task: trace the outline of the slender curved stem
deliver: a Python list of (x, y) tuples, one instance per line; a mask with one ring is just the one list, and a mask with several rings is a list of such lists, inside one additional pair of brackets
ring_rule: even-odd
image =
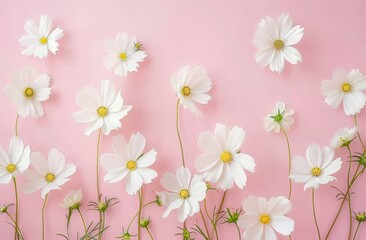
[[(286, 140), (288, 152), (288, 177), (290, 174), (292, 165), (291, 167), (291, 150), (289, 141), (288, 136), (286, 132), (281, 125), (282, 132), (284, 133)], [(289, 180), (289, 190), (288, 199), (291, 200), (292, 190), (292, 181), (290, 177)]]
[(356, 113), (354, 116), (355, 127), (357, 128), (357, 135), (362, 146), (364, 151), (365, 151), (365, 146), (362, 140), (358, 130), (357, 115)]
[(185, 168), (185, 164), (184, 153), (183, 146), (179, 130), (179, 106), (180, 100), (178, 99), (176, 106), (176, 130), (179, 141), (181, 153), (182, 163)]
[(353, 240), (356, 240), (356, 237), (360, 226), (361, 222), (358, 222), (358, 224), (355, 232), (353, 238)]
[(241, 240), (241, 234), (240, 229), (236, 221), (235, 224), (237, 229), (238, 235), (238, 240)]
[(77, 208), (77, 210), (79, 214), (82, 221), (83, 226), (85, 234), (85, 239), (88, 240), (89, 238), (87, 231), (87, 229), (84, 217), (81, 211), (80, 212), (80, 208)]
[[(349, 191), (348, 192), (348, 201), (349, 217), (349, 233), (348, 238), (349, 240), (351, 239), (352, 229), (352, 212), (351, 199), (351, 195)], [(349, 155), (349, 162), (347, 176), (347, 186), (350, 186), (350, 177), (351, 167), (352, 161), (351, 150), (349, 146), (349, 144), (347, 147)], [(347, 196), (344, 197), (347, 198)]]
[(153, 240), (153, 237), (148, 227), (146, 227), (146, 229), (151, 239), (152, 240)]
[(202, 218), (202, 222), (203, 221), (206, 232), (208, 239), (210, 239), (210, 236), (206, 221), (202, 211), (202, 209), (200, 209), (200, 213)]
[[(130, 222), (127, 228), (126, 232), (129, 232), (129, 230), (133, 222), (138, 215), (139, 213), (139, 212), (138, 210)], [(154, 203), (155, 203), (155, 199), (154, 201), (149, 202), (143, 205), (141, 209), (141, 210), (145, 208), (145, 207)]]
[(13, 177), (14, 188), (15, 196), (15, 224), (14, 222), (15, 226), (15, 229), (14, 240), (18, 238), (19, 238), (19, 234), (18, 233), (19, 229), (18, 224), (19, 226), (18, 222), (19, 208), (19, 203), (18, 190), (17, 186), (16, 177)]
[(138, 218), (137, 222), (138, 228), (138, 240), (141, 240), (141, 228), (140, 224), (141, 218), (141, 214), (143, 202), (143, 195), (142, 186), (138, 193), (139, 201), (139, 205)]
[[(101, 138), (102, 128), (100, 128), (98, 134), (97, 146), (96, 153), (96, 184), (97, 192), (98, 204), (101, 200), (101, 197), (99, 179), (99, 158), (100, 144)], [(102, 239), (103, 231), (103, 223), (104, 221), (102, 212), (100, 210), (99, 215), (99, 221), (100, 223), (99, 227), (98, 240), (100, 240)]]
[(213, 220), (210, 216), (207, 209), (207, 200), (206, 202), (207, 196), (204, 200), (204, 208), (206, 215), (209, 219), (212, 223), (213, 221)]
[(321, 237), (319, 228), (316, 216), (315, 203), (315, 191), (313, 187), (312, 190), (312, 203), (313, 215), (317, 231), (318, 237), (319, 240), (321, 240)]
[(17, 138), (19, 136), (18, 132), (18, 128), (19, 114), (17, 114), (15, 125), (15, 132)]
[[(15, 220), (7, 211), (5, 212), (8, 217), (10, 218), (14, 225), (15, 227)], [(18, 236), (20, 236), (20, 239), (23, 240), (24, 238), (22, 233), (20, 229), (18, 227)]]
[(46, 194), (44, 201), (44, 203), (42, 209), (42, 240), (46, 239), (45, 238), (45, 209), (47, 202), (48, 198), (48, 194)]
[[(215, 215), (214, 217), (213, 215), (213, 232), (215, 233), (216, 239), (216, 240), (220, 240), (219, 239), (217, 228), (218, 217), (221, 211), (226, 197), (226, 193), (228, 192), (224, 191), (220, 204), (218, 210)], [(213, 234), (214, 233), (211, 233), (211, 237)]]

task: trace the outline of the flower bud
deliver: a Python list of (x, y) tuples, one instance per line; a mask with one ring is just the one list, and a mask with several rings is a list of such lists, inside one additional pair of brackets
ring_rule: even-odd
[(139, 225), (143, 228), (147, 228), (148, 226), (151, 222), (150, 218), (146, 219), (147, 218), (142, 218), (139, 223)]

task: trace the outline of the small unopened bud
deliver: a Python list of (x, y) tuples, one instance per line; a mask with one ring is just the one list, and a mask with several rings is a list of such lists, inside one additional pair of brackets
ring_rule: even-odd
[(107, 205), (105, 202), (99, 202), (98, 204), (98, 208), (100, 212), (105, 212), (108, 206)]
[(155, 199), (155, 203), (159, 206), (162, 206), (162, 203), (161, 196), (157, 195)]
[(356, 220), (359, 222), (365, 222), (366, 220), (366, 213), (364, 212), (360, 212), (356, 214)]
[(144, 218), (141, 219), (139, 223), (139, 225), (143, 228), (147, 228), (148, 226), (151, 222), (150, 217), (148, 219)]

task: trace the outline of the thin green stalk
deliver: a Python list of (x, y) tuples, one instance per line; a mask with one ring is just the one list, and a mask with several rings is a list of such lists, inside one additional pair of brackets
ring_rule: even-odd
[[(288, 136), (286, 132), (281, 125), (282, 132), (284, 133), (286, 140), (288, 152), (288, 176), (290, 175), (291, 169), (291, 150), (289, 141)], [(289, 190), (288, 199), (291, 200), (292, 190), (292, 181), (290, 177), (289, 180)]]
[(83, 226), (85, 234), (85, 239), (88, 240), (89, 238), (87, 231), (87, 229), (86, 225), (85, 220), (81, 211), (80, 212), (80, 208), (77, 208), (77, 210), (79, 214), (82, 221)]
[(200, 209), (200, 213), (202, 218), (202, 222), (203, 221), (206, 232), (208, 239), (210, 239), (210, 236), (208, 228), (206, 222), (205, 218), (203, 214), (202, 209)]
[[(15, 225), (15, 220), (7, 211), (5, 212), (7, 215), (11, 220), (14, 225)], [(20, 239), (23, 240), (24, 238), (22, 233), (20, 229), (18, 227), (18, 236), (20, 236)]]
[(138, 228), (138, 240), (141, 240), (141, 228), (140, 224), (141, 218), (141, 214), (143, 202), (143, 195), (142, 186), (138, 193), (139, 201), (139, 205), (138, 218), (137, 222)]
[(18, 132), (18, 128), (19, 114), (17, 114), (15, 125), (15, 132), (17, 138), (19, 136)]
[(182, 162), (182, 163), (185, 168), (185, 162), (184, 155), (183, 146), (179, 130), (179, 106), (180, 100), (178, 99), (176, 106), (176, 130), (180, 146)]
[(146, 229), (151, 239), (152, 240), (153, 240), (153, 237), (148, 227), (146, 227)]
[(315, 205), (315, 191), (313, 187), (312, 190), (312, 203), (313, 215), (317, 231), (318, 237), (319, 240), (321, 240), (321, 237), (319, 228), (316, 216)]
[(217, 228), (218, 217), (221, 211), (226, 197), (226, 193), (228, 192), (224, 191), (223, 198), (222, 196), (221, 202), (219, 206), (218, 210), (215, 215), (214, 217), (213, 215), (213, 232), (211, 234), (212, 237), (214, 231), (216, 238), (216, 240), (220, 240), (219, 239)]
[(19, 238), (18, 216), (19, 214), (19, 201), (17, 185), (16, 178), (15, 175), (13, 178), (15, 197), (16, 204), (15, 202), (15, 221), (14, 226), (15, 224), (15, 229), (14, 240), (18, 238)]
[[(99, 158), (100, 144), (101, 138), (102, 128), (100, 128), (98, 134), (97, 146), (96, 155), (96, 183), (97, 193), (98, 203), (100, 203), (101, 199), (100, 187), (99, 182)], [(103, 231), (103, 215), (101, 211), (99, 211), (99, 222), (100, 222), (98, 234), (98, 240), (100, 240), (102, 239)]]
[(353, 240), (356, 240), (356, 237), (360, 226), (361, 222), (358, 222), (358, 224), (355, 232), (353, 238)]
[[(126, 232), (129, 232), (129, 230), (133, 222), (138, 215), (139, 213), (139, 212), (138, 210), (130, 222), (127, 228)], [(148, 206), (149, 205), (150, 205), (156, 202), (154, 201), (156, 200), (149, 202), (145, 204), (142, 206), (141, 210)]]
[(358, 130), (357, 115), (356, 113), (354, 116), (355, 127), (357, 128), (357, 135), (362, 146), (364, 151), (365, 151), (365, 146), (362, 140)]
[(238, 240), (241, 240), (241, 234), (240, 229), (236, 221), (235, 224), (237, 229), (238, 235)]
[(42, 240), (46, 239), (45, 238), (45, 209), (47, 202), (48, 198), (48, 194), (46, 194), (44, 201), (44, 203), (42, 209)]
[[(348, 192), (348, 201), (349, 217), (349, 231), (348, 240), (352, 239), (351, 238), (352, 230), (352, 211), (351, 200), (351, 196), (350, 192)], [(347, 176), (347, 184), (349, 187), (350, 183), (350, 177), (351, 167), (352, 161), (351, 150), (348, 144), (347, 147), (349, 154), (349, 162)], [(345, 196), (346, 197), (347, 199), (347, 196)]]

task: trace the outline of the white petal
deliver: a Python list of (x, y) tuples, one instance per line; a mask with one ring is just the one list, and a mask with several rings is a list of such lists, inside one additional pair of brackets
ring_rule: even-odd
[(302, 39), (304, 32), (304, 28), (303, 28), (298, 25), (294, 27), (284, 36), (285, 44), (288, 45), (293, 45), (297, 43)]
[(245, 133), (243, 129), (239, 127), (235, 126), (231, 129), (231, 130), (228, 136), (227, 143), (227, 148), (232, 152), (236, 152), (240, 151), (240, 149), (243, 143), (245, 137)]
[(204, 151), (210, 153), (221, 153), (225, 150), (224, 149), (223, 150), (213, 134), (211, 132), (207, 131), (205, 132), (204, 132), (199, 135), (198, 144), (201, 148)]
[(104, 180), (105, 181), (108, 183), (115, 183), (120, 181), (126, 177), (129, 172), (130, 171), (126, 168), (125, 168), (118, 170), (109, 172), (105, 175)]
[(31, 155), (31, 164), (34, 169), (41, 175), (44, 176), (48, 173), (50, 172), (50, 171), (47, 160), (46, 159), (40, 152), (32, 152)]
[(139, 133), (135, 134), (132, 134), (128, 144), (129, 153), (129, 157), (134, 160), (138, 160), (136, 159), (143, 153), (146, 143), (146, 139)]
[(144, 184), (147, 184), (153, 182), (151, 181), (157, 177), (157, 172), (152, 169), (146, 168), (139, 168), (135, 170), (141, 177), (143, 181)]
[(163, 214), (163, 218), (167, 217), (170, 213), (173, 210), (178, 208), (182, 206), (183, 202), (184, 201), (180, 198), (178, 198), (169, 205), (168, 206), (164, 213)]
[(294, 222), (291, 218), (284, 216), (272, 216), (271, 219), (271, 225), (276, 231), (285, 236), (287, 236), (291, 234), (292, 231), (293, 233), (294, 227)]
[(120, 159), (122, 158), (117, 154), (109, 153), (105, 153), (100, 156), (100, 164), (104, 170), (109, 171), (107, 172), (119, 171), (125, 168), (126, 167), (126, 163), (124, 159)]
[(60, 173), (62, 171), (65, 164), (65, 157), (63, 153), (62, 153), (58, 150), (54, 148), (52, 148), (49, 152), (48, 156), (48, 160), (49, 168), (50, 172), (55, 174), (56, 175)]
[(215, 135), (216, 139), (222, 148), (224, 150), (228, 150), (227, 147), (227, 136), (230, 129), (226, 126), (222, 124), (218, 123), (217, 123), (215, 127)]
[(229, 165), (234, 181), (239, 188), (242, 189), (246, 184), (247, 179), (246, 175), (244, 171), (241, 167), (240, 165), (233, 161)]
[(254, 215), (245, 213), (246, 214), (242, 214), (244, 215), (239, 216), (238, 223), (237, 221), (238, 226), (245, 229), (250, 228), (258, 224), (259, 217), (258, 215)]
[(200, 208), (200, 206), (198, 202), (195, 199), (189, 198), (188, 197), (187, 201), (190, 207), (190, 211), (188, 215), (191, 216), (192, 216), (196, 213), (199, 212)]
[[(264, 225), (259, 223), (250, 228), (246, 229), (245, 228), (244, 235), (244, 239), (247, 240), (263, 240), (264, 233)], [(270, 240), (274, 240), (272, 239), (267, 239)], [(268, 240), (266, 239), (265, 239), (264, 240)]]
[(244, 169), (251, 172), (255, 172), (255, 167), (256, 165), (254, 161), (254, 158), (247, 154), (241, 153), (239, 153), (234, 155), (234, 160), (237, 163)]
[(302, 57), (300, 53), (297, 49), (293, 48), (294, 47), (286, 46), (282, 51), (283, 56), (286, 60), (292, 64), (297, 64), (297, 62), (302, 62)]
[(218, 154), (214, 153), (206, 153), (201, 155), (197, 158), (197, 159), (195, 163), (195, 167), (198, 171), (203, 172), (201, 171), (206, 171), (214, 167), (217, 162), (219, 161), (219, 157)]
[(137, 191), (139, 191), (143, 183), (143, 181), (141, 177), (138, 173), (134, 171), (130, 171), (130, 173), (127, 177), (126, 186), (126, 190), (129, 195), (133, 195), (137, 193)]
[(181, 189), (188, 189), (191, 179), (191, 173), (189, 169), (184, 167), (180, 167), (182, 168), (178, 168), (176, 172), (176, 177), (179, 184), (180, 185)]
[(60, 179), (67, 178), (74, 174), (76, 171), (76, 166), (73, 164), (68, 164), (58, 173), (57, 178)]
[(103, 120), (102, 118), (98, 118), (96, 121), (89, 126), (87, 128), (84, 133), (85, 135), (90, 136), (91, 134), (91, 133), (100, 128), (103, 126)]
[[(190, 187), (189, 191), (190, 193), (190, 197), (193, 198), (197, 201), (202, 201), (206, 196), (206, 192), (207, 188), (205, 182), (199, 180), (196, 182), (196, 178), (200, 178), (196, 175), (195, 174), (192, 180), (192, 183)], [(194, 185), (193, 182), (194, 182), (195, 182)]]
[(43, 187), (41, 191), (41, 194), (42, 198), (46, 198), (45, 197), (50, 191), (55, 190), (61, 190), (61, 189), (58, 185), (51, 183), (49, 183)]
[(137, 166), (140, 168), (143, 168), (151, 166), (156, 160), (156, 158), (157, 152), (153, 149), (148, 152), (142, 155), (137, 162)]
[(180, 208), (179, 207), (177, 211), (178, 219), (182, 224), (185, 220), (186, 220), (191, 210), (190, 209), (190, 205), (189, 205), (187, 200), (185, 200)]
[(160, 184), (166, 189), (169, 191), (179, 193), (180, 190), (182, 189), (180, 185), (177, 180), (175, 175), (171, 173), (164, 173), (161, 178), (160, 180)]
[(339, 171), (341, 168), (342, 163), (341, 158), (338, 158), (336, 159), (329, 164), (326, 168), (322, 169), (323, 173), (323, 174), (327, 175), (331, 175)]

